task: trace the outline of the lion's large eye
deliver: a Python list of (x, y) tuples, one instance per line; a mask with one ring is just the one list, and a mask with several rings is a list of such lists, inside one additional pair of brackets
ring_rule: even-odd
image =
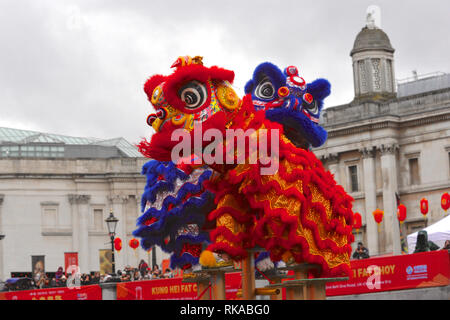
[(318, 112), (318, 105), (316, 101), (315, 100), (311, 102), (313, 103), (307, 104), (309, 103), (303, 102), (303, 104), (304, 108), (310, 113), (314, 115), (316, 115)]
[(255, 90), (255, 94), (257, 98), (264, 99), (271, 99), (274, 97), (275, 93), (275, 89), (271, 82), (269, 78), (264, 78), (258, 85)]
[(178, 92), (181, 100), (186, 104), (186, 108), (191, 109), (195, 109), (203, 105), (207, 98), (207, 91), (205, 85), (199, 82), (194, 80), (189, 82), (182, 86)]

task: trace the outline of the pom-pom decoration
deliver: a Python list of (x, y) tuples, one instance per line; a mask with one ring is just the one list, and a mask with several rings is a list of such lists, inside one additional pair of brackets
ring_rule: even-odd
[(218, 264), (217, 263), (212, 251), (206, 250), (202, 252), (200, 256), (199, 261), (202, 266), (209, 267), (214, 267)]
[(122, 248), (122, 242), (121, 238), (118, 238), (118, 237), (114, 239), (114, 247), (117, 252), (120, 252)]
[(398, 207), (397, 213), (397, 217), (401, 225), (403, 223), (407, 216), (407, 211), (406, 206), (405, 206), (402, 204), (401, 203)]
[(446, 191), (441, 197), (441, 206), (444, 211), (447, 211), (450, 207), (450, 196)]
[(362, 226), (362, 218), (360, 213), (356, 212), (357, 213), (354, 213), (353, 225), (353, 229), (355, 229), (358, 234), (359, 230)]

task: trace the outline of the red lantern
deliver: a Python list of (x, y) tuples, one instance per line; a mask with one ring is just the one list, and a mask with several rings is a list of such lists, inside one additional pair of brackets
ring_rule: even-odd
[(129, 245), (133, 250), (136, 250), (138, 248), (139, 244), (139, 240), (138, 240), (134, 238), (132, 238), (131, 240), (130, 238)]
[(441, 206), (444, 211), (447, 211), (450, 207), (450, 196), (447, 192), (443, 194), (441, 198)]
[(422, 198), (420, 202), (420, 210), (421, 212), (424, 216), (425, 219), (428, 212), (428, 200), (426, 198)]
[(378, 225), (378, 232), (380, 232), (380, 223), (381, 223), (383, 219), (384, 213), (383, 211), (377, 208), (374, 212), (373, 210), (373, 216), (375, 220)]
[(401, 203), (398, 207), (397, 213), (397, 217), (401, 225), (403, 223), (407, 216), (407, 211), (406, 207), (402, 204)]
[(355, 214), (354, 212), (354, 217), (353, 228), (357, 230), (356, 231), (358, 234), (360, 227), (361, 229), (362, 223), (362, 218), (360, 213), (356, 212)]
[(120, 252), (120, 251), (122, 248), (122, 240), (119, 238), (115, 238), (114, 241), (114, 247), (116, 251)]

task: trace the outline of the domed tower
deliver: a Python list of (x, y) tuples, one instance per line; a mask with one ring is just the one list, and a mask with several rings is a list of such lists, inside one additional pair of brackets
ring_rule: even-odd
[(355, 40), (353, 48), (350, 54), (352, 58), (354, 76), (355, 102), (361, 102), (370, 101), (375, 102), (379, 101), (382, 102), (396, 97), (396, 89), (394, 73), (394, 58), (393, 56), (394, 50), (386, 33), (380, 27), (380, 9), (376, 6), (371, 6), (367, 9), (366, 26), (360, 31)]

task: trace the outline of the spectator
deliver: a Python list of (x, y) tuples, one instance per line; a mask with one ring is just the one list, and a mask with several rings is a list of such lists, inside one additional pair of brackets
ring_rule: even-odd
[(95, 272), (93, 278), (92, 276), (91, 283), (94, 284), (99, 284), (100, 282), (100, 274), (99, 272)]
[(53, 277), (53, 279), (52, 277), (49, 284), (51, 288), (57, 287), (57, 282), (58, 282), (56, 278), (57, 277)]
[(143, 280), (150, 280), (151, 278), (151, 276), (148, 270), (146, 270), (143, 277)]
[(441, 249), (446, 250), (450, 250), (450, 240), (446, 240), (443, 248)]
[(60, 287), (65, 287), (66, 285), (66, 280), (67, 280), (65, 275), (63, 274), (58, 282), (57, 286), (58, 285)]
[(138, 268), (137, 267), (134, 271), (134, 274), (132, 280), (134, 281), (138, 281), (142, 279), (141, 273), (140, 272)]
[(172, 271), (168, 268), (167, 268), (164, 273), (163, 276), (163, 278), (173, 278), (173, 276)]
[(352, 257), (355, 259), (364, 259), (369, 258), (369, 252), (367, 248), (365, 248), (362, 242), (358, 242), (358, 245)]
[(34, 282), (36, 287), (39, 288), (43, 288), (45, 284), (45, 280), (46, 276), (45, 273), (40, 270), (37, 271), (34, 277)]
[(62, 277), (63, 273), (63, 267), (60, 266), (55, 274), (55, 280), (57, 281)]
[(50, 285), (50, 280), (44, 272), (44, 277), (43, 286), (40, 288), (48, 288), (52, 287)]
[(428, 231), (422, 230), (420, 231), (419, 231), (417, 236), (416, 245), (414, 253), (425, 252), (438, 250), (440, 248), (433, 242), (428, 240), (428, 236), (427, 232)]
[(142, 277), (144, 277), (145, 273), (148, 269), (148, 264), (142, 259), (139, 264), (138, 268), (140, 272)]
[(124, 270), (124, 272), (120, 272), (120, 275), (118, 272), (118, 276), (119, 275), (122, 282), (126, 282), (131, 280), (131, 274), (130, 276), (128, 269), (128, 265)]
[(90, 275), (88, 274), (84, 274), (84, 277), (82, 279), (82, 285), (90, 285), (91, 283)]
[[(110, 281), (112, 279), (112, 275), (108, 274), (107, 274), (103, 276), (103, 281), (101, 282), (105, 282), (105, 283)], [(121, 274), (121, 271), (119, 270), (118, 269), (117, 274), (120, 278)]]
[(155, 279), (160, 277), (161, 273), (161, 272), (157, 264), (155, 264), (152, 271), (152, 279)]

